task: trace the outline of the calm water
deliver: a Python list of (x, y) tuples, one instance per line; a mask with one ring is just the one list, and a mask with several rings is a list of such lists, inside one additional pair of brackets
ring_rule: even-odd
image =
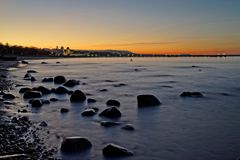
[[(93, 144), (92, 149), (88, 152), (75, 155), (63, 155), (59, 152), (57, 156), (66, 159), (105, 159), (102, 154), (102, 148), (108, 143), (112, 142), (128, 148), (134, 152), (134, 156), (122, 159), (137, 160), (147, 160), (145, 159), (157, 160), (161, 159), (168, 160), (190, 159), (199, 160), (236, 160), (240, 155), (240, 58), (134, 58), (132, 63), (129, 58), (93, 58), (91, 59), (84, 58), (80, 59), (55, 59), (45, 60), (49, 64), (39, 64), (44, 60), (31, 60), (28, 66), (15, 70), (11, 71), (11, 78), (18, 84), (22, 84), (33, 87), (42, 85), (51, 88), (58, 87), (51, 83), (41, 84), (41, 78), (59, 75), (63, 75), (68, 79), (75, 79), (80, 80), (82, 84), (70, 90), (80, 89), (89, 95), (88, 97), (95, 98), (98, 102), (89, 106), (99, 107), (100, 112), (106, 108), (105, 102), (109, 99), (118, 99), (121, 103), (122, 118), (116, 121), (133, 124), (136, 130), (133, 132), (122, 130), (120, 126), (109, 128), (102, 127), (99, 123), (100, 120), (106, 120), (96, 115), (90, 118), (82, 117), (81, 113), (88, 105), (84, 103), (79, 103), (71, 104), (68, 95), (63, 96), (59, 96), (52, 94), (43, 98), (57, 97), (62, 100), (58, 102), (54, 102), (49, 105), (45, 105), (39, 110), (32, 110), (30, 106), (28, 110), (32, 112), (29, 116), (34, 122), (38, 123), (43, 120), (47, 122), (50, 132), (48, 144), (59, 147), (61, 143), (62, 139), (57, 139), (56, 134), (62, 136), (79, 136), (88, 138)], [(138, 94), (155, 94), (163, 104), (159, 107), (138, 109), (136, 99)], [(204, 94), (205, 98), (182, 98), (178, 95), (184, 91), (199, 91)], [(24, 75), (29, 68), (39, 72), (32, 75), (39, 81), (33, 83), (23, 80)], [(18, 93), (18, 86), (14, 92), (20, 97), (15, 100), (21, 107), (26, 103)], [(59, 109), (63, 107), (71, 109), (67, 114), (61, 114)], [(112, 86), (123, 82), (127, 86), (117, 87)], [(100, 92), (99, 89), (108, 89), (108, 92)], [(62, 64), (55, 64), (58, 60)], [(111, 80), (115, 82), (106, 82), (106, 80)], [(193, 64), (198, 67), (192, 67)]]

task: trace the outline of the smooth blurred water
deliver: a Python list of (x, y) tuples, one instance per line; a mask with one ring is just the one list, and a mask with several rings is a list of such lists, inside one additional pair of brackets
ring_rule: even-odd
[[(121, 159), (147, 160), (145, 159), (157, 160), (161, 159), (168, 160), (190, 159), (199, 160), (236, 160), (240, 155), (240, 58), (134, 58), (132, 62), (127, 58), (82, 58), (78, 59), (62, 59), (32, 60), (28, 66), (15, 70), (11, 71), (11, 78), (18, 84), (22, 84), (33, 87), (42, 85), (51, 88), (57, 87), (52, 83), (40, 83), (44, 77), (51, 77), (59, 75), (63, 75), (68, 79), (75, 79), (79, 80), (84, 84), (71, 89), (72, 90), (80, 89), (91, 97), (96, 99), (97, 103), (89, 105), (100, 108), (100, 112), (106, 108), (105, 102), (109, 99), (118, 99), (121, 103), (121, 108), (122, 116), (118, 121), (124, 122), (122, 124), (131, 123), (137, 129), (133, 132), (122, 130), (120, 126), (109, 128), (102, 127), (99, 123), (100, 120), (106, 120), (97, 115), (93, 117), (82, 117), (81, 113), (88, 105), (85, 103), (78, 103), (72, 104), (69, 100), (69, 95), (59, 96), (52, 94), (43, 98), (57, 97), (62, 100), (58, 102), (53, 102), (49, 105), (45, 105), (39, 110), (32, 110), (30, 106), (27, 109), (33, 113), (28, 114), (33, 121), (37, 123), (43, 120), (47, 122), (50, 133), (48, 143), (54, 146), (60, 147), (62, 139), (57, 139), (56, 134), (62, 136), (79, 136), (88, 138), (93, 144), (92, 149), (88, 152), (81, 153), (74, 155), (64, 155), (59, 152), (57, 156), (66, 159), (105, 159), (102, 154), (102, 148), (108, 143), (115, 143), (128, 148), (134, 152), (134, 156)], [(138, 109), (136, 97), (140, 94), (153, 94), (160, 99), (162, 103), (161, 107), (143, 108)], [(184, 91), (199, 91), (204, 94), (205, 98), (182, 98), (178, 96)], [(38, 73), (33, 74), (38, 81), (32, 83), (28, 81), (24, 81), (23, 76), (29, 68), (38, 71)], [(14, 101), (23, 107), (26, 103), (18, 93), (18, 90), (22, 87), (16, 87), (15, 94), (19, 97)], [(69, 108), (71, 112), (64, 114), (59, 113), (62, 107)], [(112, 86), (123, 82), (127, 86), (117, 87)], [(108, 92), (100, 92), (99, 89), (108, 89)], [(49, 64), (41, 64), (42, 60)], [(106, 82), (106, 80), (111, 80), (115, 82)], [(56, 64), (55, 61), (60, 61), (60, 64)]]

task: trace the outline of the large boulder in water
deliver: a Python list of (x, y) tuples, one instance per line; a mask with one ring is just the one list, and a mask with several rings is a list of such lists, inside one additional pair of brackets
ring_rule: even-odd
[(183, 97), (203, 97), (203, 94), (199, 92), (183, 92), (183, 94), (182, 92), (180, 96)]
[(109, 99), (106, 103), (107, 106), (114, 106), (119, 107), (120, 106), (120, 102), (119, 101), (110, 99), (110, 101)]
[(121, 117), (121, 112), (117, 109), (119, 108), (113, 107), (109, 108), (108, 108), (102, 111), (99, 115), (100, 116), (102, 116), (110, 118), (117, 118)]
[(5, 99), (11, 100), (16, 98), (15, 97), (13, 94), (4, 94), (2, 98)]
[(55, 94), (65, 94), (69, 93), (69, 90), (62, 86), (61, 86), (56, 89), (54, 91)]
[(86, 100), (86, 96), (85, 95), (82, 91), (78, 90), (77, 90), (75, 91), (74, 91), (70, 98), (70, 101), (73, 102), (82, 102)]
[(32, 89), (35, 91), (38, 91), (42, 93), (44, 95), (49, 94), (52, 92), (50, 90), (42, 86), (40, 86)]
[(75, 152), (77, 152), (89, 149), (93, 146), (92, 145), (90, 141), (88, 139), (80, 137), (66, 137), (68, 138), (64, 138), (62, 143), (61, 146), (61, 151), (64, 152), (70, 153)]
[(68, 87), (73, 87), (80, 84), (80, 82), (76, 80), (68, 80), (67, 82), (63, 84), (63, 86)]
[(41, 98), (42, 97), (42, 93), (38, 91), (28, 91), (24, 93), (23, 98), (26, 99), (37, 98)]
[(42, 81), (43, 83), (48, 82), (53, 82), (54, 79), (51, 77), (47, 78), (44, 78)]
[(133, 152), (128, 150), (128, 149), (125, 148), (115, 144), (109, 144), (105, 146), (102, 151), (104, 156), (109, 157), (116, 157), (129, 156), (133, 156)]
[(141, 107), (152, 106), (156, 106), (161, 104), (159, 100), (153, 95), (138, 95), (137, 98), (138, 106)]
[(66, 82), (66, 78), (63, 76), (56, 76), (54, 79), (54, 83), (58, 84), (62, 84)]

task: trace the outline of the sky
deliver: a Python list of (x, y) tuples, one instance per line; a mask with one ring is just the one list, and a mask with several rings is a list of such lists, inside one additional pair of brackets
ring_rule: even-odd
[(107, 49), (128, 50), (137, 53), (164, 53), (173, 54), (180, 53), (203, 54), (231, 54), (240, 53), (240, 0), (40, 0), (0, 0), (0, 42), (14, 45), (33, 46), (41, 48), (54, 48), (58, 46), (70, 47), (72, 49), (94, 49), (98, 50)]

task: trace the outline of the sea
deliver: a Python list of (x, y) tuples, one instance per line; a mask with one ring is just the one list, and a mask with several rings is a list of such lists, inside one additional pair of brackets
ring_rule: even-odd
[[(110, 159), (143, 160), (236, 160), (240, 158), (240, 57), (154, 57), (142, 58), (73, 58), (30, 60), (28, 65), (20, 65), (16, 68), (10, 69), (9, 76), (17, 86), (11, 91), (18, 97), (14, 100), (16, 108), (9, 108), (9, 112), (14, 112), (19, 115), (26, 115), (36, 125), (43, 121), (47, 122), (48, 126), (43, 128), (41, 136), (46, 139), (46, 144), (58, 148), (57, 158), (66, 159), (93, 159), (106, 160)], [(60, 86), (53, 83), (42, 83), (42, 79), (46, 77), (54, 77), (60, 75), (64, 76), (68, 79), (80, 80), (80, 85), (68, 89), (73, 91), (78, 89), (84, 92), (88, 98), (92, 98), (96, 99), (96, 103), (70, 103), (70, 95), (66, 94), (62, 95), (50, 94), (42, 97), (45, 99), (58, 98), (59, 101), (44, 105), (38, 109), (31, 107), (18, 91), (23, 87), (32, 87), (43, 86), (50, 89)], [(72, 154), (61, 153), (60, 148), (63, 138), (73, 136), (85, 137), (90, 140), (93, 145), (91, 149), (86, 151)], [(113, 143), (129, 149), (135, 154), (129, 157), (109, 158), (103, 155), (102, 150), (108, 143)], [(118, 119), (109, 119), (98, 116), (100, 112), (107, 108), (106, 103), (110, 99), (118, 100), (121, 104), (119, 108), (123, 116)], [(139, 108), (137, 104), (137, 96), (143, 94), (151, 94), (156, 96), (161, 102), (160, 106)], [(88, 107), (95, 107), (99, 108), (99, 112), (95, 116), (89, 117), (82, 116), (81, 112)], [(184, 91), (195, 92), (200, 92), (204, 95), (200, 98), (188, 97), (183, 98), (179, 95)], [(22, 79), (28, 70), (34, 70), (38, 72), (31, 74), (38, 80), (33, 82)], [(120, 122), (121, 125), (107, 128), (100, 125), (100, 121), (107, 121)], [(123, 130), (122, 125), (130, 124), (136, 129), (133, 131)], [(69, 112), (64, 114), (60, 113), (60, 108), (68, 108)], [(16, 110), (26, 108), (29, 113), (18, 113)], [(47, 64), (42, 64), (43, 60)], [(100, 91), (105, 88), (105, 92)]]

